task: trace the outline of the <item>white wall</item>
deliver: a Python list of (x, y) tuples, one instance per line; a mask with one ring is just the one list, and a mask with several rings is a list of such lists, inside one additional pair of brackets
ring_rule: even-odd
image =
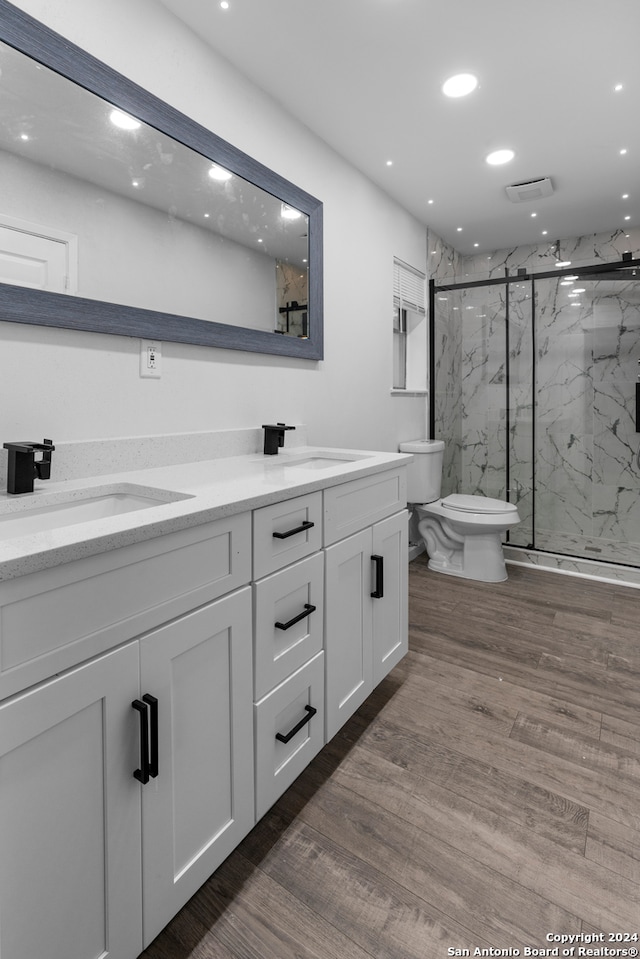
[(0, 408), (2, 412), (2, 440), (48, 437), (60, 440), (248, 427), (272, 420), (307, 423), (311, 443), (393, 450), (400, 440), (424, 434), (424, 399), (389, 396), (392, 374), (391, 312), (393, 256), (424, 269), (426, 258), (426, 229), (194, 36), (154, 0), (17, 0), (16, 5), (323, 201), (325, 238), (325, 360), (319, 363), (164, 343), (162, 379), (142, 380), (138, 375), (138, 339), (0, 323)]

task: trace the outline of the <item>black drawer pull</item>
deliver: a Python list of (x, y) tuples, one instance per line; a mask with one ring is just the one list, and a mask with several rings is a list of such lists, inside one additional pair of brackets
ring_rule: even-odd
[[(141, 700), (133, 700), (132, 707), (139, 713), (140, 725), (140, 768), (134, 771), (133, 776), (143, 784), (147, 784), (150, 778), (158, 777), (158, 699), (146, 693)], [(151, 716), (151, 724), (149, 720), (149, 711)]]
[(308, 714), (299, 722), (286, 734), (276, 733), (275, 735), (275, 739), (286, 744), (306, 725), (317, 712), (317, 709), (307, 704), (304, 708)]
[(375, 590), (370, 594), (372, 598), (382, 599), (384, 595), (384, 558), (380, 555), (372, 555), (371, 559), (375, 564)]
[(279, 532), (273, 532), (273, 537), (280, 539), (285, 539), (289, 537), (312, 528), (313, 528), (315, 524), (309, 521), (305, 521), (298, 527), (290, 530), (283, 533)]
[(274, 624), (276, 628), (283, 630), (287, 630), (292, 626), (306, 617), (315, 611), (317, 607), (311, 604), (305, 603), (304, 606), (304, 610), (286, 623), (277, 622)]

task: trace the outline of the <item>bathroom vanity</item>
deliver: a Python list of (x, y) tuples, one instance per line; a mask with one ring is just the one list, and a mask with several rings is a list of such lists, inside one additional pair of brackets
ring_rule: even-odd
[(407, 570), (406, 455), (298, 448), (271, 458), (255, 453), (55, 483), (26, 496), (0, 499), (0, 950), (4, 959), (88, 959), (95, 956), (135, 959), (212, 873), (407, 650)]

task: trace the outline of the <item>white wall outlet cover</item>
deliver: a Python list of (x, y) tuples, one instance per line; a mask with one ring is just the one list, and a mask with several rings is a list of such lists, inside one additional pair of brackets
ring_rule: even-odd
[(140, 377), (147, 378), (160, 378), (162, 367), (162, 344), (158, 341), (141, 340), (140, 361)]

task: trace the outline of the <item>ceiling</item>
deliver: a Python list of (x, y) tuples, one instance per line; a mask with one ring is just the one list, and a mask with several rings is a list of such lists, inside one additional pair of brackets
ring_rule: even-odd
[[(631, 0), (540, 0), (526, 4), (513, 0), (228, 0), (225, 11), (218, 0), (162, 0), (164, 6), (403, 206), (461, 253), (470, 254), (640, 226), (640, 1)], [(550, 176), (555, 192), (536, 202), (511, 203), (504, 190), (509, 184)], [(479, 79), (479, 87), (467, 97), (453, 101), (440, 92), (443, 81), (458, 72), (473, 72)], [(483, 160), (488, 152), (505, 146), (515, 150), (515, 159), (505, 166), (491, 167)]]

